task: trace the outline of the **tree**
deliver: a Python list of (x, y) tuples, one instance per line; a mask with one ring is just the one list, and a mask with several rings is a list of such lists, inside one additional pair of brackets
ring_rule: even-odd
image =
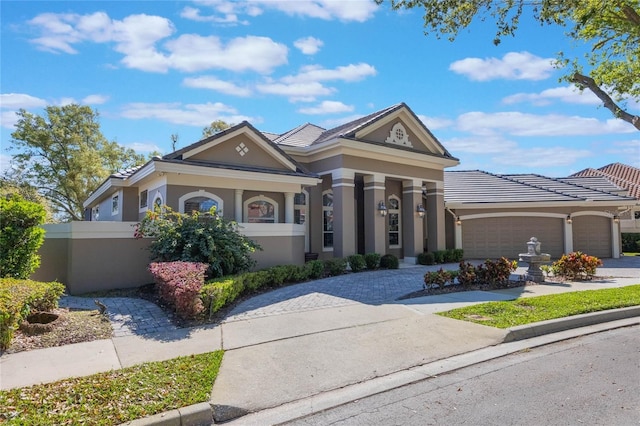
[(203, 128), (202, 135), (203, 139), (214, 135), (215, 134), (227, 129), (232, 126), (224, 121), (222, 120), (217, 120), (212, 122), (209, 126)]
[(23, 198), (24, 200), (39, 204), (45, 211), (45, 223), (51, 223), (54, 219), (52, 210), (49, 202), (47, 199), (37, 192), (37, 189), (26, 182), (14, 176), (0, 176), (0, 197), (6, 198), (13, 195), (17, 195)]
[(16, 153), (12, 155), (13, 171), (25, 182), (37, 188), (38, 192), (48, 199), (56, 214), (64, 220), (83, 220), (83, 203), (96, 188), (112, 173), (143, 163), (144, 157), (113, 142), (108, 141), (101, 133), (97, 113), (87, 106), (72, 104), (60, 107), (52, 106), (45, 107), (46, 117), (32, 114), (22, 109), (18, 113), (19, 119), (16, 125), (16, 129), (11, 135)]
[[(534, 19), (544, 25), (557, 25), (567, 28), (566, 37), (590, 46), (590, 51), (582, 57), (570, 57), (561, 52), (558, 56), (557, 66), (566, 70), (563, 80), (573, 83), (581, 89), (587, 89), (594, 93), (615, 116), (633, 125), (636, 129), (640, 130), (640, 117), (626, 111), (626, 100), (640, 100), (640, 0), (465, 0), (388, 0), (394, 10), (424, 7), (424, 17), (425, 35), (434, 32), (438, 38), (445, 34), (452, 42), (460, 31), (468, 27), (475, 17), (483, 21), (489, 18), (494, 19), (497, 29), (493, 42), (497, 45), (504, 36), (515, 35), (522, 14), (531, 12)], [(386, 0), (375, 0), (379, 5)]]
[(40, 204), (26, 200), (16, 194), (0, 197), (0, 277), (8, 277), (22, 279), (27, 279), (37, 268), (40, 264), (40, 257), (37, 252), (44, 241), (45, 230), (39, 226), (44, 223), (46, 215), (45, 209)]

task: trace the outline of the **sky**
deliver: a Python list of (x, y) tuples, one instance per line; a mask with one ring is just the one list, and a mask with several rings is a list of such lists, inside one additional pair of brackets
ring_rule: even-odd
[[(1, 1), (0, 6), (0, 90), (1, 138), (0, 167), (6, 170), (13, 152), (11, 138), (19, 108), (42, 116), (45, 106), (78, 103), (90, 106), (99, 112), (102, 132), (106, 138), (144, 154), (155, 151), (171, 153), (171, 135), (178, 135), (177, 149), (200, 140), (203, 127), (218, 119), (234, 125), (246, 120), (264, 132), (282, 133), (308, 122), (328, 129), (400, 102), (406, 103), (452, 155), (460, 159), (460, 165), (450, 170), (482, 170), (494, 173), (534, 173), (554, 177), (566, 176), (588, 167), (599, 168), (616, 161), (640, 168), (640, 133), (626, 122), (614, 118), (589, 91), (582, 93), (559, 79), (564, 74), (552, 65), (559, 50), (570, 56), (583, 54), (585, 48), (567, 39), (562, 28), (541, 25), (524, 17), (516, 37), (507, 37), (496, 47), (492, 42), (496, 28), (489, 22), (474, 22), (453, 41), (424, 34), (422, 10), (392, 11), (388, 3), (378, 6), (372, 0), (110, 1)], [(640, 114), (640, 102), (628, 104), (630, 113)]]

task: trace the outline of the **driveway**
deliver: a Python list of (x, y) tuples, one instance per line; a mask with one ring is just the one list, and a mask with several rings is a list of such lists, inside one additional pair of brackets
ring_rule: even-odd
[[(289, 286), (256, 296), (237, 305), (228, 315), (224, 322), (235, 321), (281, 314), (357, 304), (378, 305), (392, 303), (399, 297), (423, 289), (423, 275), (428, 271), (434, 271), (442, 268), (452, 270), (458, 270), (458, 264), (446, 264), (429, 266), (415, 265), (406, 265), (397, 270), (382, 270), (348, 274)], [(604, 267), (597, 269), (597, 275), (603, 279), (594, 279), (593, 284), (607, 284), (607, 277), (623, 277), (640, 282), (640, 256), (615, 259), (604, 259)], [(523, 275), (527, 269), (526, 264), (522, 263), (513, 275)], [(472, 261), (473, 264), (481, 261)]]

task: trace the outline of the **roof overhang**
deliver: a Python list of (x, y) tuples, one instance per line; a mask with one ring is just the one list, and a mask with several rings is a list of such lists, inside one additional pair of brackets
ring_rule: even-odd
[(567, 207), (578, 208), (593, 208), (597, 209), (610, 208), (615, 208), (620, 210), (632, 207), (633, 203), (630, 204), (628, 200), (618, 201), (589, 201), (585, 200), (549, 201), (535, 201), (503, 202), (499, 203), (491, 202), (471, 203), (447, 201), (445, 198), (445, 207), (452, 209), (464, 210), (479, 209), (512, 209), (535, 208), (563, 208)]

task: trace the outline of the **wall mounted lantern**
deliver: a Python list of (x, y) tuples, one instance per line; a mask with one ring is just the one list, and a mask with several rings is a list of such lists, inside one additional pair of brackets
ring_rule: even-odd
[(614, 215), (613, 218), (614, 223), (616, 223), (616, 224), (620, 222), (620, 219), (618, 215)]
[(460, 218), (461, 217), (456, 217), (456, 224), (457, 226), (461, 226), (462, 222)]
[(568, 224), (572, 224), (572, 219), (571, 215), (567, 215), (566, 219), (566, 223)]
[(387, 215), (387, 208), (384, 202), (385, 201), (380, 201), (378, 205), (378, 211), (380, 214), (383, 217)]
[(416, 211), (419, 217), (424, 217), (425, 215), (425, 209), (423, 205), (422, 204), (418, 204), (416, 208)]

